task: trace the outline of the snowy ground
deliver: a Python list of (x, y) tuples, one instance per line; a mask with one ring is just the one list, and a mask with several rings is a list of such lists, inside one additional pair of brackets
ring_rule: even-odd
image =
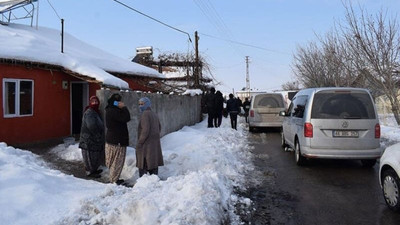
[[(138, 179), (134, 148), (128, 148), (127, 157), (121, 177), (135, 186), (131, 188), (76, 178), (52, 169), (37, 156), (28, 151), (14, 148), (0, 142), (0, 224), (108, 224), (219, 224), (223, 222), (231, 224), (240, 224), (240, 218), (235, 213), (235, 207), (237, 203), (250, 205), (250, 200), (237, 196), (234, 192), (235, 188), (244, 189), (244, 177), (247, 172), (253, 169), (243, 126), (239, 126), (238, 131), (230, 129), (229, 120), (225, 118), (221, 128), (207, 129), (205, 121), (164, 136), (161, 141), (165, 166), (159, 168), (159, 177), (146, 175)], [(82, 160), (79, 147), (75, 144), (66, 148), (62, 144), (51, 150), (67, 160)], [(102, 175), (106, 181), (108, 172), (105, 167)]]
[[(254, 169), (246, 139), (246, 133), (242, 118), (240, 118), (238, 131), (232, 130), (228, 119), (224, 119), (221, 128), (206, 129), (206, 121), (180, 130), (164, 136), (161, 140), (162, 144), (165, 166), (159, 168), (159, 176), (145, 176), (138, 179), (138, 172), (135, 166), (135, 148), (129, 148), (124, 168), (121, 177), (134, 185), (132, 188), (76, 178), (51, 168), (39, 157), (28, 151), (14, 148), (0, 142), (0, 224), (44, 224), (144, 224), (148, 225), (161, 224), (241, 224), (240, 219), (235, 210), (235, 204), (251, 206), (251, 200), (236, 195), (234, 189), (245, 190), (245, 175)], [(380, 116), (383, 145), (400, 141), (400, 128), (394, 123), (393, 116)], [(82, 160), (79, 148), (74, 144), (66, 148), (62, 144), (51, 150), (66, 160)], [(107, 180), (107, 169), (103, 167), (102, 179)]]

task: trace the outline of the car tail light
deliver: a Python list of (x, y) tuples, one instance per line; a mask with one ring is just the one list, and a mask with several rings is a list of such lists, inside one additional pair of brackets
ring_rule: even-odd
[(380, 138), (381, 134), (380, 124), (378, 122), (375, 126), (375, 138)]
[(304, 126), (304, 137), (307, 137), (312, 138), (313, 136), (313, 127), (311, 123), (305, 123)]
[(252, 110), (250, 110), (250, 117), (254, 117), (254, 111)]

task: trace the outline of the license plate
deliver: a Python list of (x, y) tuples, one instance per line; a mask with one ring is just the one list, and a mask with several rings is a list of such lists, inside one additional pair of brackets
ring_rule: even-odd
[(333, 133), (333, 137), (357, 137), (359, 136), (358, 131), (354, 131), (338, 130), (334, 130)]

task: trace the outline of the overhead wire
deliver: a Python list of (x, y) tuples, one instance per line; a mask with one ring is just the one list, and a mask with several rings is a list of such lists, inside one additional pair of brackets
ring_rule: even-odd
[(192, 41), (189, 33), (177, 28), (163, 22), (155, 18), (137, 10), (117, 0), (112, 0), (117, 3), (118, 3), (127, 8), (148, 18), (161, 24), (172, 29), (185, 34), (188, 36), (190, 42), (192, 43)]
[(50, 2), (49, 0), (47, 0), (47, 1), (55, 13), (57, 17), (61, 20), (61, 18), (53, 6)]
[[(222, 36), (226, 36), (231, 39), (233, 39), (232, 37), (232, 33), (228, 27), (223, 20), (221, 16), (220, 16), (215, 8), (209, 0), (204, 0), (206, 1), (200, 0), (193, 0), (194, 2), (209, 21), (216, 29), (218, 33)], [(232, 48), (233, 49), (241, 56), (245, 55), (242, 51), (233, 45), (230, 44)]]
[(220, 40), (229, 42), (240, 45), (255, 48), (261, 50), (277, 53), (284, 54), (290, 54), (288, 53), (282, 52), (270, 49), (269, 49), (262, 47), (249, 44), (248, 44), (241, 42), (236, 41), (223, 38), (218, 37), (211, 35), (199, 32), (201, 35)]

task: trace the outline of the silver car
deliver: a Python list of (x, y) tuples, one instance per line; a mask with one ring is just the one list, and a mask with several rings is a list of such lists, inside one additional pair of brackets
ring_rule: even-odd
[(254, 128), (269, 127), (281, 127), (282, 125), (283, 118), (279, 116), (279, 112), (286, 109), (286, 104), (283, 95), (280, 93), (264, 93), (262, 94), (258, 94), (253, 97), (251, 101), (249, 115), (249, 131), (253, 131)]
[(354, 88), (312, 88), (302, 90), (297, 93), (287, 111), (282, 111), (280, 114), (284, 119), (282, 127), (282, 146), (294, 149), (296, 162), (298, 165), (302, 165), (306, 162), (306, 158), (360, 159), (364, 166), (371, 167), (375, 165), (377, 159), (381, 156), (382, 152), (380, 145), (380, 126), (374, 103), (370, 94), (366, 89)]

